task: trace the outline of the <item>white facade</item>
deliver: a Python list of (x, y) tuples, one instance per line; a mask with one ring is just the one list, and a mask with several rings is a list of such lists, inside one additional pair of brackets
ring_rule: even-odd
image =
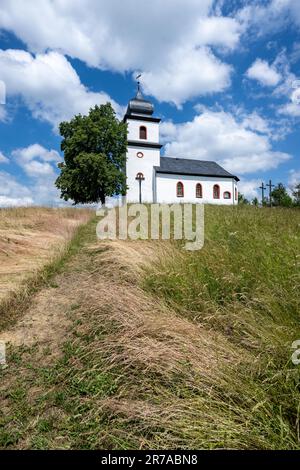
[[(131, 101), (124, 119), (128, 126), (128, 147), (126, 167), (127, 184), (128, 188), (126, 198), (127, 203), (139, 202), (152, 203), (180, 203), (187, 202), (232, 205), (238, 203), (238, 193), (237, 184), (238, 178), (228, 173), (222, 168), (218, 167), (226, 176), (202, 176), (200, 169), (198, 174), (189, 174), (188, 168), (183, 173), (160, 171), (161, 162), (165, 157), (160, 157), (159, 132), (159, 119), (149, 116), (153, 111), (152, 105), (144, 100), (139, 91), (137, 97)], [(196, 191), (196, 186), (199, 182), (201, 186), (201, 197)], [(178, 191), (178, 183), (182, 185), (183, 191)], [(215, 186), (219, 187), (217, 198)], [(176, 159), (182, 162), (188, 162), (184, 159)], [(211, 162), (201, 162), (206, 164)]]
[[(156, 178), (156, 203), (170, 203), (179, 202), (219, 204), (231, 205), (237, 203), (234, 199), (236, 192), (235, 188), (237, 188), (236, 182), (234, 179), (224, 178), (184, 175), (175, 175), (161, 174), (157, 173)], [(179, 181), (183, 183), (183, 197), (177, 197), (177, 184)], [(218, 185), (220, 188), (220, 199), (216, 199), (213, 197), (214, 191), (214, 185)], [(199, 182), (202, 187), (202, 198), (196, 197), (196, 186)], [(230, 199), (224, 199), (224, 193), (230, 193)]]
[[(149, 203), (154, 202), (155, 176), (154, 166), (160, 166), (160, 149), (140, 146), (138, 144), (130, 145), (131, 141), (144, 143), (149, 142), (159, 144), (159, 127), (158, 123), (148, 122), (141, 120), (128, 120), (128, 147), (126, 167), (127, 185), (128, 186), (127, 197), (127, 202), (139, 202), (139, 181), (135, 179), (138, 173), (142, 173), (145, 179), (141, 182), (142, 188), (142, 201)], [(141, 125), (147, 128), (147, 139), (139, 139), (139, 133)]]

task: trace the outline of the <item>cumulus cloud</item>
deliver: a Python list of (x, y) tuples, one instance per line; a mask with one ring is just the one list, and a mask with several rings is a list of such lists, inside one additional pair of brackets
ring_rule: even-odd
[(0, 150), (0, 163), (8, 163), (9, 161), (7, 157), (5, 157), (5, 156)]
[(106, 94), (102, 92), (97, 93), (89, 91), (80, 81), (80, 78), (72, 66), (64, 56), (57, 52), (49, 52), (45, 54), (38, 54), (35, 56), (25, 51), (8, 49), (10, 50), (0, 50), (0, 77), (6, 84), (7, 96), (21, 96), (24, 101), (31, 111), (34, 117), (48, 122), (52, 124), (55, 129), (61, 120), (68, 120), (75, 114), (82, 113), (86, 113), (92, 106), (110, 101), (117, 113), (122, 114), (122, 108)]
[(260, 116), (256, 111), (252, 112), (252, 113), (244, 115), (244, 117), (242, 123), (244, 127), (253, 131), (272, 136), (272, 130), (270, 125), (268, 121)]
[(269, 65), (268, 62), (260, 59), (256, 59), (256, 60), (246, 72), (246, 76), (251, 79), (257, 80), (261, 85), (273, 87), (277, 85), (281, 81), (281, 76), (274, 67)]
[(57, 151), (53, 150), (48, 150), (38, 144), (33, 144), (26, 148), (17, 149), (12, 152), (13, 157), (15, 157), (17, 163), (25, 172), (29, 176), (38, 178), (46, 176), (50, 176), (54, 177), (55, 173), (55, 168), (52, 163), (57, 163), (62, 160)]
[(230, 17), (216, 16), (209, 17), (203, 18), (199, 21), (199, 25), (198, 30), (196, 36), (196, 40), (198, 44), (206, 45), (215, 46), (231, 50), (235, 49), (239, 42), (241, 34), (243, 31), (242, 25), (235, 19)]
[[(28, 206), (29, 206), (33, 204), (33, 202), (32, 198), (28, 197), (30, 198), (25, 197), (23, 198), (9, 197), (0, 195), (0, 207), (18, 207), (23, 206), (21, 207)], [(0, 176), (1, 178), (1, 174)]]
[(0, 171), (0, 207), (15, 206), (25, 205), (29, 205), (33, 203), (31, 192), (27, 187), (19, 183), (11, 174), (6, 172)]
[(250, 33), (261, 36), (279, 31), (289, 24), (300, 25), (300, 17), (299, 0), (268, 0), (267, 2), (251, 1), (247, 5), (240, 9), (236, 16), (237, 19), (243, 24), (245, 29), (247, 28)]
[(279, 113), (282, 114), (293, 117), (297, 118), (300, 117), (300, 80), (289, 80), (287, 84), (287, 89), (289, 85), (291, 87), (290, 88), (287, 93), (289, 94), (289, 101), (283, 105), (279, 107)]
[(300, 170), (291, 169), (289, 173), (288, 183), (289, 187), (293, 189), (296, 185), (300, 184)]
[(143, 72), (143, 87), (146, 93), (154, 96), (160, 101), (173, 102), (176, 106), (180, 106), (183, 102), (199, 95), (222, 91), (229, 86), (230, 82), (231, 67), (221, 62), (206, 48), (199, 49), (190, 51), (183, 48), (176, 52), (164, 68), (156, 72)]
[[(50, 49), (69, 56), (80, 59), (90, 66), (102, 69), (120, 72), (139, 70), (145, 72), (145, 88), (159, 99), (177, 104), (197, 95), (221, 91), (230, 83), (230, 67), (218, 59), (211, 50), (204, 46), (219, 47), (232, 50), (237, 46), (241, 33), (241, 24), (234, 18), (213, 15), (214, 0), (186, 0), (183, 7), (182, 0), (154, 0), (142, 3), (138, 0), (119, 1), (91, 0), (82, 1), (78, 0), (42, 0), (38, 2), (34, 0), (2, 0), (2, 8), (0, 12), (0, 28), (12, 31), (25, 42), (31, 52), (41, 54)], [(207, 84), (207, 76), (212, 73), (211, 83)], [(176, 83), (170, 87), (170, 76)], [(166, 70), (164, 77), (160, 76), (162, 69)], [(41, 20), (46, 17), (47, 22)]]
[(60, 198), (59, 192), (55, 186), (55, 182), (58, 173), (57, 168), (57, 162), (61, 160), (60, 155), (54, 150), (49, 150), (38, 144), (34, 144), (27, 147), (14, 150), (11, 155), (14, 162), (25, 173), (21, 183), (14, 175), (7, 172), (0, 172), (0, 207), (30, 205), (67, 205)]
[(260, 196), (259, 188), (261, 185), (261, 181), (257, 179), (245, 180), (247, 179), (241, 178), (240, 182), (239, 183), (239, 192), (243, 194), (247, 199), (251, 201), (255, 198), (261, 199), (261, 194)]
[[(276, 167), (291, 158), (289, 154), (272, 150), (272, 145), (268, 135), (254, 130), (253, 116), (249, 123), (245, 118), (241, 121), (229, 112), (219, 111), (212, 111), (203, 107), (203, 112), (196, 115), (193, 120), (182, 124), (175, 124), (171, 122), (163, 123), (161, 127), (162, 138), (165, 143), (165, 156), (188, 158), (217, 161), (228, 170), (238, 175), (260, 171), (265, 171)], [(259, 121), (260, 131), (264, 130), (261, 122)]]

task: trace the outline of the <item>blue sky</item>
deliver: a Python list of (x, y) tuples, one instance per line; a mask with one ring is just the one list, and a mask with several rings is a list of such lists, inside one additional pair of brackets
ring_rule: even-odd
[(261, 181), (283, 182), (291, 189), (300, 182), (299, 137), (300, 109), (300, 0), (215, 0), (152, 0), (105, 1), (101, 0), (0, 0), (0, 79), (6, 88), (6, 104), (0, 104), (0, 206), (32, 204), (62, 205), (54, 183), (58, 173), (57, 163), (62, 160), (58, 123), (80, 112), (85, 114), (91, 106), (111, 101), (118, 116), (122, 117), (128, 101), (135, 93), (134, 75), (141, 71), (143, 91), (155, 104), (155, 114), (162, 118), (161, 137), (165, 155), (216, 161), (241, 178), (240, 189), (249, 199), (259, 194), (258, 187)]

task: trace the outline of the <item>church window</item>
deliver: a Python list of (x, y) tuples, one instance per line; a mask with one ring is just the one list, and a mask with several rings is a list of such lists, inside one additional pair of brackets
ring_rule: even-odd
[(220, 199), (220, 189), (219, 185), (215, 184), (217, 185), (214, 185), (213, 190), (213, 198), (216, 199)]
[(199, 183), (197, 183), (196, 186), (196, 198), (202, 198), (203, 196), (202, 189), (202, 185)]
[(231, 193), (229, 191), (225, 191), (223, 195), (224, 199), (231, 199)]
[(238, 200), (238, 191), (236, 187), (235, 188), (235, 200)]
[(178, 182), (177, 185), (176, 189), (177, 191), (177, 197), (184, 197), (184, 186), (182, 182)]
[(141, 152), (137, 152), (137, 157), (139, 158), (143, 158), (144, 154)]
[(140, 126), (139, 135), (140, 135), (140, 139), (146, 140), (147, 138), (147, 128), (144, 126)]

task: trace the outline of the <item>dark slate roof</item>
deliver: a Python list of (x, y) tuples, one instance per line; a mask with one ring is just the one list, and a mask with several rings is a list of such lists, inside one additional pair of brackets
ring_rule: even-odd
[(216, 163), (212, 161), (206, 161), (193, 159), (177, 158), (161, 157), (160, 162), (160, 167), (154, 167), (157, 173), (172, 174), (186, 175), (205, 176), (217, 177), (234, 178), (239, 181), (238, 177), (230, 173)]

